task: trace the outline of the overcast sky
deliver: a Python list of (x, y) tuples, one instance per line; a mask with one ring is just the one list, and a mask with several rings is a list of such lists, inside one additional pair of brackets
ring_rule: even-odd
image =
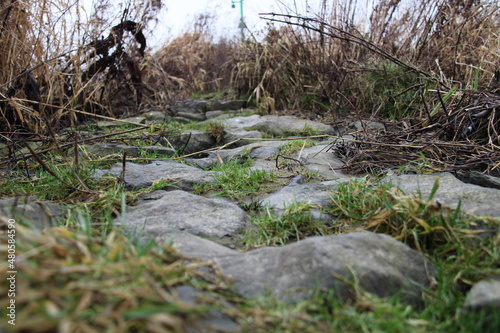
[[(164, 38), (168, 40), (168, 36), (176, 36), (185, 31), (192, 30), (195, 19), (201, 14), (209, 14), (214, 17), (213, 24), (213, 28), (217, 34), (225, 36), (239, 36), (240, 31), (238, 27), (240, 20), (240, 1), (234, 3), (235, 8), (232, 8), (232, 0), (164, 0), (165, 5), (165, 9), (160, 13), (158, 27), (160, 31), (165, 31), (166, 36), (155, 36), (161, 42)], [(243, 9), (244, 19), (247, 26), (251, 31), (257, 32), (265, 28), (266, 22), (259, 18), (259, 13), (274, 12), (279, 12), (283, 13), (288, 7), (292, 9), (296, 8), (302, 14), (319, 12), (319, 6), (321, 0), (243, 0)]]
[[(265, 28), (267, 22), (259, 17), (259, 13), (275, 12), (280, 13), (297, 13), (306, 16), (313, 16), (320, 13), (322, 0), (239, 0), (234, 2), (235, 8), (231, 8), (233, 1), (229, 0), (162, 0), (165, 6), (158, 16), (158, 23), (154, 30), (154, 35), (148, 38), (148, 46), (155, 48), (173, 39), (183, 33), (192, 31), (197, 17), (201, 14), (211, 15), (212, 32), (219, 36), (230, 37), (240, 36), (239, 24), (240, 20), (240, 1), (243, 1), (243, 12), (245, 22), (249, 30), (257, 34)], [(357, 12), (361, 13), (369, 11), (374, 0), (357, 0)], [(328, 0), (327, 4), (351, 2), (349, 0)], [(82, 0), (86, 5), (91, 7), (92, 0)], [(123, 3), (127, 0), (111, 0), (115, 3)]]

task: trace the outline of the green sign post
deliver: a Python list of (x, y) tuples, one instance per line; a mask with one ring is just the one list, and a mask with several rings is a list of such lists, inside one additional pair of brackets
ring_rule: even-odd
[(244, 30), (246, 26), (244, 22), (243, 2), (245, 0), (240, 0), (238, 1), (232, 0), (232, 8), (236, 8), (236, 4), (240, 3), (240, 20), (239, 27), (241, 31), (241, 38), (243, 42), (245, 38), (244, 34)]

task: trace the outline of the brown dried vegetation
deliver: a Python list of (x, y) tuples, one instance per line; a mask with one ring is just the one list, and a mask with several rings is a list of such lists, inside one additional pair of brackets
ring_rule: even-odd
[[(0, 115), (0, 124), (6, 135), (21, 131), (31, 133), (47, 134), (51, 131), (72, 124), (83, 118), (86, 112), (99, 115), (119, 116), (136, 110), (141, 101), (142, 86), (139, 66), (146, 47), (146, 40), (142, 31), (147, 21), (152, 19), (151, 13), (160, 9), (161, 3), (157, 1), (143, 3), (139, 1), (130, 1), (123, 8), (120, 20), (110, 21), (94, 13), (88, 22), (83, 22), (84, 10), (79, 0), (71, 4), (61, 0), (45, 1), (18, 1), (10, 0), (0, 3), (0, 18), (2, 22), (0, 45), (4, 51), (0, 57), (0, 92), (1, 96)], [(109, 5), (109, 1), (101, 0), (95, 6), (95, 13), (101, 13)], [(103, 27), (103, 21), (110, 25)]]

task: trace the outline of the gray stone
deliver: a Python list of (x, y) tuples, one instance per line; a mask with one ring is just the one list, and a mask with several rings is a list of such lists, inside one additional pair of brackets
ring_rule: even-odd
[(29, 196), (27, 197), (21, 197), (0, 199), (0, 214), (2, 214), (9, 219), (14, 219), (20, 222), (21, 220), (40, 230), (58, 225), (62, 218), (66, 217), (67, 208), (51, 201), (41, 200), (34, 196)]
[(86, 148), (89, 153), (94, 154), (100, 156), (105, 156), (113, 154), (123, 154), (125, 151), (128, 157), (140, 157), (143, 152), (161, 154), (167, 156), (171, 156), (176, 153), (173, 149), (161, 146), (133, 146), (117, 144), (99, 143), (91, 145), (87, 145)]
[(181, 124), (186, 124), (191, 122), (191, 120), (183, 117), (174, 117), (171, 119)]
[(274, 161), (276, 155), (281, 147), (287, 143), (286, 141), (261, 141), (263, 142), (258, 142), (250, 144), (246, 146), (235, 149), (232, 153), (236, 153), (238, 149), (240, 152), (238, 155), (248, 156), (256, 160), (263, 159), (270, 159)]
[(264, 161), (270, 162), (270, 168), (274, 167), (275, 164), (274, 159), (280, 147), (286, 143), (286, 141), (262, 141), (235, 148), (212, 151), (207, 152), (208, 157), (196, 159), (190, 159), (189, 161), (199, 165), (204, 168), (205, 167), (219, 162), (219, 157), (223, 162), (227, 162), (231, 160), (239, 161), (243, 162), (247, 156), (255, 160), (255, 164)]
[(328, 180), (335, 179), (350, 177), (341, 170), (335, 170), (342, 167), (344, 163), (328, 150), (331, 146), (331, 144), (326, 145), (319, 145), (304, 149), (300, 154), (300, 159), (303, 162), (306, 169)]
[(177, 117), (180, 117), (185, 118), (190, 120), (199, 121), (203, 121), (207, 119), (207, 117), (202, 113), (187, 112), (183, 112), (181, 111), (176, 114)]
[(383, 123), (373, 121), (363, 120), (359, 120), (349, 124), (348, 127), (355, 130), (356, 131), (376, 131), (385, 130), (385, 127)]
[(247, 116), (245, 117), (241, 116), (222, 120), (218, 121), (221, 123), (227, 128), (236, 128), (243, 129), (251, 127), (257, 124), (261, 121), (261, 116), (259, 115), (250, 115), (252, 116)]
[(217, 159), (212, 156), (213, 157), (196, 158), (190, 157), (184, 158), (185, 162), (190, 163), (188, 164), (193, 165), (203, 170), (209, 169), (210, 168), (219, 163)]
[(176, 135), (169, 137), (169, 140), (174, 147), (174, 148), (178, 150), (183, 149), (183, 154), (189, 154), (202, 151), (208, 149), (215, 147), (216, 141), (210, 133), (202, 131), (196, 130), (188, 130), (179, 135)]
[[(124, 180), (127, 187), (135, 189), (145, 188), (151, 186), (154, 181), (162, 179), (170, 180), (170, 184), (164, 189), (177, 189), (192, 190), (195, 184), (207, 183), (214, 180), (213, 175), (217, 173), (212, 171), (204, 171), (198, 168), (173, 161), (157, 161), (149, 164), (144, 165), (127, 162), (126, 167)], [(122, 173), (122, 163), (117, 163), (110, 169), (108, 173), (118, 176)]]
[(265, 198), (262, 202), (263, 205), (271, 207), (275, 209), (280, 213), (289, 206), (295, 203), (301, 203), (310, 204), (325, 208), (329, 205), (331, 201), (330, 197), (332, 193), (340, 184), (349, 182), (347, 178), (340, 180), (334, 180), (315, 183), (292, 183), (286, 186), (277, 192), (272, 194)]
[(150, 201), (157, 200), (161, 198), (169, 192), (166, 190), (156, 190), (156, 191), (144, 193), (140, 195), (139, 196), (138, 198), (141, 203), (147, 202)]
[(240, 147), (246, 145), (257, 142), (254, 140), (247, 140), (243, 138), (262, 139), (262, 133), (258, 131), (250, 131), (238, 129), (232, 129), (225, 129), (224, 134), (225, 142), (227, 143), (239, 140), (230, 147)]
[(485, 317), (482, 324), (482, 332), (500, 332), (500, 319), (499, 315), (500, 309), (500, 278), (485, 280), (479, 282), (474, 285), (467, 295), (463, 306), (462, 313), (468, 313), (475, 312), (477, 313), (482, 312)]
[(231, 100), (229, 101), (217, 101), (209, 102), (207, 105), (207, 111), (211, 111), (220, 110), (224, 111), (231, 110), (238, 110), (245, 107), (247, 101), (243, 100)]
[(480, 172), (474, 171), (469, 171), (471, 172), (466, 172), (462, 174), (457, 175), (458, 178), (464, 182), (489, 188), (500, 189), (500, 178), (485, 174)]
[(242, 231), (246, 223), (246, 213), (235, 204), (221, 198), (207, 198), (179, 190), (175, 190), (164, 194), (160, 199), (143, 203), (135, 207), (130, 208), (125, 214), (115, 220), (121, 222), (124, 227), (134, 231), (142, 237), (147, 238), (168, 237), (167, 233), (182, 231), (201, 236), (220, 239), (234, 236)]
[(223, 273), (236, 278), (235, 287), (244, 296), (253, 298), (263, 294), (268, 289), (282, 299), (306, 298), (309, 292), (316, 289), (334, 289), (340, 299), (354, 298), (352, 287), (344, 282), (339, 277), (349, 281), (357, 280), (361, 288), (380, 297), (387, 297), (398, 293), (407, 303), (419, 305), (422, 288), (428, 287), (434, 274), (433, 264), (421, 254), (389, 236), (365, 232), (359, 232), (335, 236), (313, 237), (279, 248), (268, 247), (251, 251), (239, 256), (219, 257)]
[(171, 110), (173, 114), (177, 114), (178, 112), (195, 113), (203, 113), (207, 111), (207, 108), (208, 102), (203, 100), (197, 100), (193, 101), (190, 101), (177, 104), (171, 107)]
[[(225, 162), (233, 160), (244, 162), (246, 157), (252, 158), (254, 162), (250, 168), (252, 169), (265, 170), (276, 170), (276, 162), (275, 160), (280, 148), (288, 142), (286, 141), (259, 141), (235, 148), (207, 152), (208, 157), (194, 160), (189, 160), (190, 162), (195, 163), (201, 167), (204, 168), (219, 162), (219, 158)], [(313, 159), (311, 162), (311, 170), (314, 166), (314, 163), (318, 164), (318, 161)], [(326, 160), (328, 158), (335, 161), (335, 157), (324, 155)], [(339, 173), (337, 175), (344, 175)]]
[(213, 111), (207, 111), (205, 114), (208, 120), (209, 119), (216, 120), (220, 121), (230, 119), (236, 117), (240, 114), (244, 112), (245, 113), (254, 113), (254, 110), (248, 109), (242, 109), (240, 110), (235, 110), (223, 111), (219, 110)]
[(185, 232), (168, 232), (170, 233), (158, 234), (155, 235), (155, 240), (159, 243), (171, 244), (181, 253), (186, 256), (206, 260), (216, 260), (218, 257), (238, 254), (238, 252), (216, 242)]
[(168, 111), (158, 110), (152, 110), (147, 112), (146, 112), (141, 115), (143, 117), (148, 121), (167, 121), (171, 119), (170, 115), (166, 112)]
[(436, 179), (439, 178), (439, 188), (434, 198), (440, 203), (456, 209), (460, 201), (461, 203), (461, 210), (474, 215), (487, 215), (495, 217), (500, 217), (500, 205), (497, 204), (500, 202), (500, 190), (492, 189), (470, 184), (466, 184), (462, 182), (449, 173), (438, 173), (434, 174), (418, 174), (412, 175), (408, 174), (404, 175), (390, 176), (385, 179), (392, 180), (393, 184), (397, 186), (406, 193), (421, 193), (423, 198), (428, 198)]
[(352, 286), (344, 281), (358, 281), (361, 288), (380, 297), (387, 297), (398, 293), (404, 301), (414, 305), (420, 305), (422, 288), (428, 287), (434, 275), (434, 265), (418, 252), (386, 235), (367, 232), (357, 232), (343, 235), (312, 237), (281, 247), (267, 247), (241, 253), (213, 244), (209, 241), (200, 242), (195, 239), (178, 238), (173, 242), (183, 254), (213, 261), (221, 267), (222, 273), (233, 278), (235, 289), (244, 296), (250, 298), (257, 298), (269, 291), (276, 296), (287, 301), (295, 301), (309, 298), (312, 292), (333, 289), (339, 299), (351, 299), (355, 297)]
[(267, 133), (272, 135), (281, 136), (302, 131), (308, 128), (318, 134), (326, 134), (331, 135), (335, 134), (335, 130), (330, 126), (322, 123), (300, 119), (289, 116), (281, 116), (270, 115), (266, 116), (263, 116), (257, 124), (251, 126), (251, 129)]
[(468, 309), (479, 310), (494, 311), (496, 312), (500, 311), (500, 279), (492, 279), (488, 280), (483, 280), (475, 284), (469, 292), (464, 303), (464, 308)]

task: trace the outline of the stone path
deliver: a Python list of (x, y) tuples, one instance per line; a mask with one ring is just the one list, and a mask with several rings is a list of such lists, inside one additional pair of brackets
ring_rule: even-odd
[[(275, 210), (278, 215), (293, 203), (309, 203), (317, 207), (312, 216), (327, 221), (332, 218), (321, 213), (321, 208), (329, 205), (331, 193), (341, 184), (348, 182), (350, 177), (338, 169), (344, 163), (328, 150), (337, 137), (349, 133), (339, 133), (328, 125), (286, 116), (240, 115), (245, 101), (213, 102), (197, 101), (175, 106), (170, 114), (160, 111), (150, 112), (130, 120), (143, 123), (160, 119), (175, 119), (179, 121), (216, 121), (224, 125), (223, 133), (224, 141), (218, 142), (207, 132), (190, 130), (177, 136), (170, 141), (174, 149), (184, 149), (184, 153), (194, 153), (232, 142), (226, 149), (209, 151), (187, 159), (191, 166), (175, 161), (155, 161), (148, 164), (127, 163), (124, 179), (127, 188), (134, 189), (144, 188), (161, 179), (169, 180), (161, 190), (142, 196), (141, 202), (115, 221), (143, 238), (153, 238), (160, 242), (171, 242), (185, 255), (212, 261), (221, 267), (222, 272), (234, 279), (236, 290), (246, 297), (254, 298), (268, 291), (283, 299), (293, 302), (311, 296), (311, 292), (334, 288), (340, 298), (354, 297), (352, 288), (343, 281), (357, 279), (361, 287), (380, 296), (389, 296), (399, 292), (409, 304), (419, 305), (422, 288), (428, 287), (435, 273), (432, 263), (419, 253), (388, 236), (366, 232), (353, 233), (334, 236), (314, 237), (280, 247), (266, 247), (242, 253), (227, 245), (248, 226), (248, 215), (236, 203), (224, 198), (209, 198), (192, 193), (195, 185), (212, 182), (217, 172), (204, 170), (214, 163), (243, 160), (249, 156), (254, 160), (251, 168), (276, 171), (276, 157), (286, 140), (261, 139), (265, 137), (289, 135), (294, 136), (317, 134), (315, 145), (300, 151), (295, 157), (301, 163), (300, 167), (321, 179), (314, 182), (305, 182), (303, 177), (291, 170), (293, 176), (288, 184), (263, 198), (262, 204)], [(388, 176), (385, 180), (390, 180), (408, 194), (420, 192), (426, 198), (437, 178), (441, 184), (434, 198), (441, 204), (456, 207), (460, 202), (463, 210), (473, 214), (500, 217), (500, 190), (464, 183), (448, 173), (437, 174)], [(96, 144), (89, 148), (95, 155), (121, 151), (125, 147)], [(16, 205), (19, 210), (28, 209), (32, 215), (36, 205), (29, 202), (21, 204), (0, 200), (0, 207), (5, 211)], [(119, 176), (123, 166), (119, 163), (109, 170), (99, 172)], [(171, 152), (171, 147), (149, 146), (148, 151)], [(62, 208), (47, 202), (49, 213), (53, 208), (59, 215)], [(477, 297), (471, 297), (470, 305), (477, 306)], [(126, 147), (133, 153), (139, 147)], [(42, 225), (49, 225), (45, 218)]]

